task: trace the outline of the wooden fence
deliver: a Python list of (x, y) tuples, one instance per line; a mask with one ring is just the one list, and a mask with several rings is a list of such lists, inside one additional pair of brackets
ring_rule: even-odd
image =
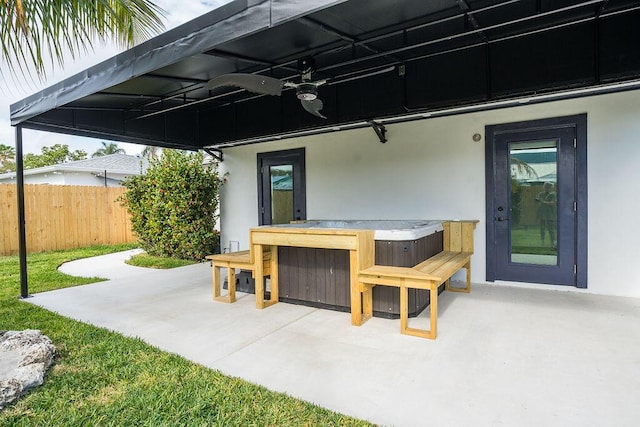
[[(115, 244), (137, 241), (132, 232), (128, 212), (115, 200), (126, 190), (123, 188), (107, 187), (41, 185), (25, 185), (25, 202), (26, 244), (28, 252), (36, 252), (74, 248), (99, 244)], [(0, 255), (11, 255), (19, 252), (16, 184), (0, 184)]]

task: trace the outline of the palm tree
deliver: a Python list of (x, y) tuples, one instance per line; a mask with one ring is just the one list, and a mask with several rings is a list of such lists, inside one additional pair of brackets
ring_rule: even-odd
[(0, 164), (1, 164), (7, 161), (11, 161), (15, 159), (15, 148), (11, 146), (0, 144)]
[(33, 65), (39, 77), (45, 75), (45, 62), (43, 56), (48, 56), (51, 61), (56, 60), (62, 66), (63, 55), (68, 51), (73, 58), (91, 48), (93, 41), (113, 39), (122, 47), (129, 47), (162, 31), (164, 27), (161, 20), (165, 12), (150, 0), (57, 0), (37, 1), (15, 0), (0, 0), (0, 40), (2, 47), (1, 57), (9, 66), (12, 72), (16, 72), (16, 66), (23, 74), (28, 73), (26, 66)]
[(516, 178), (517, 176), (521, 176), (529, 178), (538, 178), (538, 175), (534, 168), (526, 162), (510, 155), (511, 162), (511, 166), (512, 178)]
[(102, 147), (92, 154), (92, 157), (99, 157), (114, 154), (124, 154), (126, 153), (124, 149), (118, 147), (118, 143), (109, 143), (101, 141)]
[(8, 146), (9, 145), (0, 144), (0, 173), (2, 173), (15, 170), (15, 151), (14, 147)]
[(151, 146), (147, 145), (143, 150), (141, 153), (142, 157), (146, 158), (149, 160), (155, 160), (159, 157), (158, 156), (161, 151), (159, 147), (155, 146)]

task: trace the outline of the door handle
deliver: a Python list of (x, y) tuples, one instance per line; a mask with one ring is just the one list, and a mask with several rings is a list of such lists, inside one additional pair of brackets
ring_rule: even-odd
[(510, 219), (500, 216), (494, 219), (499, 222), (505, 221), (507, 221)]

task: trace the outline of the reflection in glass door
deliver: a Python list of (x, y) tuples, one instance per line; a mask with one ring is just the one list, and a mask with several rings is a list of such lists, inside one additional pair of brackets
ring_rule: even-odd
[(547, 265), (557, 265), (557, 242), (558, 228), (556, 187), (557, 183), (557, 143), (554, 139), (549, 141), (519, 142), (510, 142), (509, 147), (509, 161), (511, 172), (510, 192), (509, 192), (511, 211), (510, 242), (511, 248), (510, 253), (511, 261), (515, 263)]
[(269, 166), (270, 181), (271, 215), (271, 224), (279, 224), (288, 223), (294, 219), (293, 175), (293, 165)]

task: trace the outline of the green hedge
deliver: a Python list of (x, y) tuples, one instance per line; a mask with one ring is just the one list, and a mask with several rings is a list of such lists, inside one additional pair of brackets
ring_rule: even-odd
[(215, 166), (207, 167), (203, 165), (203, 153), (189, 153), (176, 150), (164, 150), (163, 154), (158, 160), (153, 160), (146, 174), (129, 178), (123, 183), (127, 190), (121, 199), (122, 205), (126, 207), (131, 215), (133, 230), (144, 250), (151, 255), (200, 260), (209, 254), (219, 252), (219, 232), (215, 228), (218, 216), (219, 191), (222, 181)]

